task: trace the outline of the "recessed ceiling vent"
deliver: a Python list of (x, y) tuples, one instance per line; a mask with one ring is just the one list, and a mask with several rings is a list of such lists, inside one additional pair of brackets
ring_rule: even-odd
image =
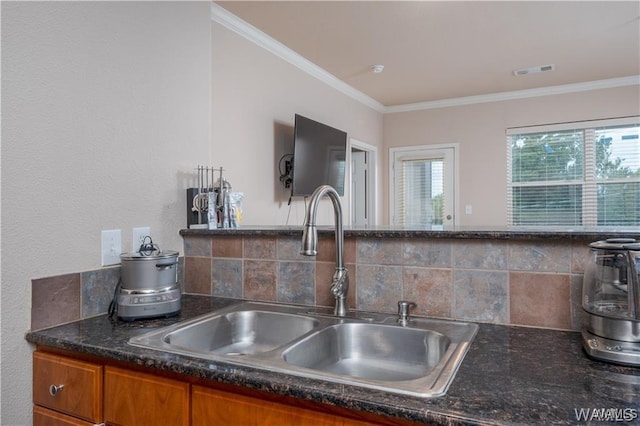
[(545, 65), (527, 68), (512, 71), (515, 76), (525, 75), (555, 70), (555, 65), (553, 64), (549, 64), (551, 65)]

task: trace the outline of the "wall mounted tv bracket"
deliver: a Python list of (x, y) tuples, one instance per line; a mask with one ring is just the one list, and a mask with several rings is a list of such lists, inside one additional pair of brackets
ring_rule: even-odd
[(280, 158), (278, 168), (279, 166), (280, 178), (279, 176), (280, 181), (285, 188), (290, 188), (292, 184), (293, 176), (292, 178), (293, 158), (293, 154), (285, 154)]

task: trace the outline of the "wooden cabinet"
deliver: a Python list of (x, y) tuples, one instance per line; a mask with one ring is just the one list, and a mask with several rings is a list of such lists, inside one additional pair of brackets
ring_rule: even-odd
[[(94, 423), (100, 423), (103, 419), (102, 405), (103, 373), (103, 366), (43, 352), (33, 352), (33, 402), (38, 406), (46, 408)], [(34, 424), (72, 424), (74, 423), (65, 423), (61, 420), (57, 423), (52, 420), (53, 415), (47, 416), (48, 411), (38, 410), (38, 417), (34, 416)], [(45, 423), (44, 418), (49, 418)], [(73, 418), (67, 420), (73, 422)]]
[(257, 426), (357, 426), (374, 425), (371, 423), (350, 419), (339, 416), (286, 405), (222, 391), (201, 386), (195, 385), (192, 388), (192, 426), (201, 426), (230, 425)]
[(189, 391), (190, 387), (189, 383), (154, 376), (149, 374), (108, 366), (105, 369), (105, 393), (104, 402), (105, 420), (108, 425), (118, 425), (129, 426), (144, 425), (189, 426), (190, 398)]
[(154, 370), (136, 366), (129, 367), (124, 364), (92, 357), (88, 361), (75, 359), (75, 354), (59, 351), (52, 353), (40, 349), (33, 354), (34, 368), (33, 376), (34, 426), (86, 426), (97, 424), (116, 426), (147, 426), (151, 425), (174, 426), (229, 426), (233, 425), (252, 426), (354, 426), (377, 425), (414, 425), (398, 419), (392, 419), (298, 399), (265, 393), (169, 373), (155, 374)]
[(67, 415), (36, 405), (34, 405), (33, 414), (33, 424), (40, 426), (92, 426), (96, 423), (86, 421)]

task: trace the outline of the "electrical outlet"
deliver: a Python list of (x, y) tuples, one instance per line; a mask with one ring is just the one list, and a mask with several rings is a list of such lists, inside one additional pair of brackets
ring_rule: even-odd
[(468, 205), (470, 204), (466, 205), (465, 206), (465, 214), (469, 215), (473, 214), (473, 210), (472, 205)]
[(132, 235), (132, 252), (138, 252), (140, 248), (144, 241), (145, 237), (149, 236), (150, 238), (151, 234), (150, 231), (150, 227), (137, 227), (133, 228)]
[(112, 265), (120, 263), (120, 255), (122, 251), (121, 238), (121, 230), (103, 230), (101, 237), (101, 262), (102, 266)]

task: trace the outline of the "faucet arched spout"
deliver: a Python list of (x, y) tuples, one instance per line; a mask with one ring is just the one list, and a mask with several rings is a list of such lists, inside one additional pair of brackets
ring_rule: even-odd
[(342, 219), (342, 209), (339, 195), (335, 189), (328, 185), (323, 185), (315, 189), (312, 195), (306, 213), (303, 228), (303, 232), (301, 254), (308, 256), (315, 256), (317, 253), (318, 238), (317, 233), (317, 212), (319, 201), (323, 196), (327, 195), (331, 200), (334, 208), (335, 220), (336, 266), (336, 268), (331, 286), (331, 291), (336, 301), (334, 314), (340, 316), (346, 316), (348, 311), (346, 301), (349, 287), (348, 272), (344, 265), (344, 233)]

